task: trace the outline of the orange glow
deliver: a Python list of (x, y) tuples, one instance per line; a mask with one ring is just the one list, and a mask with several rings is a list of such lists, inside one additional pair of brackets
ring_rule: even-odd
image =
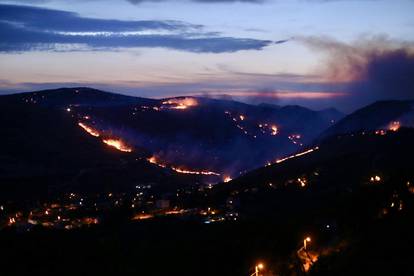
[(95, 137), (99, 137), (100, 135), (98, 131), (80, 122), (77, 124), (88, 133), (93, 136)]
[(165, 101), (161, 104), (166, 105), (168, 105), (167, 108), (172, 109), (182, 110), (186, 109), (190, 107), (193, 107), (198, 105), (198, 101), (196, 99), (192, 98), (177, 98), (175, 99), (170, 99), (167, 101)]
[(398, 121), (394, 121), (390, 123), (389, 126), (389, 130), (392, 131), (398, 131), (401, 126), (400, 122)]
[(115, 148), (120, 151), (125, 152), (132, 152), (132, 149), (130, 147), (126, 146), (122, 140), (118, 139), (104, 139), (103, 142), (108, 145)]
[(216, 173), (217, 172), (207, 171), (195, 171), (184, 169), (179, 168), (175, 167), (171, 167), (171, 169), (179, 173), (186, 174), (203, 175), (211, 175), (220, 176), (220, 174)]
[(154, 215), (150, 214), (138, 214), (136, 215), (131, 219), (136, 220), (141, 220), (150, 219), (154, 217)]
[(316, 147), (314, 148), (313, 148), (303, 152), (283, 158), (276, 161), (277, 165), (279, 163), (281, 163), (290, 159), (291, 159), (305, 155), (313, 152), (320, 149), (318, 148), (320, 147)]
[(272, 124), (271, 129), (272, 130), (271, 135), (273, 135), (274, 136), (278, 134), (278, 130), (277, 126), (273, 125)]
[(152, 164), (156, 165), (163, 168), (166, 168), (166, 165), (159, 162), (155, 156), (153, 156), (149, 158), (146, 160)]
[[(220, 176), (220, 174), (212, 171), (202, 170), (199, 171), (186, 169), (173, 166), (169, 167), (174, 171), (181, 174), (185, 174), (202, 175), (211, 175)], [(148, 157), (147, 161), (160, 167), (165, 168), (168, 166), (157, 159), (159, 158), (153, 156), (149, 158)]]
[(232, 178), (229, 176), (225, 176), (224, 180), (223, 178), (224, 183), (226, 183), (232, 181)]

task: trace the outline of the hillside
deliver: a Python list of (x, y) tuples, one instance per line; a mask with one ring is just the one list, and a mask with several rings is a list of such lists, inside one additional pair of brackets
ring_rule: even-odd
[(9, 200), (13, 198), (35, 198), (72, 191), (88, 191), (92, 192), (121, 191), (131, 190), (136, 185), (140, 183), (163, 183), (162, 191), (174, 190), (178, 187), (196, 181), (195, 177), (178, 176), (172, 171), (149, 164), (145, 159), (145, 151), (128, 154), (109, 147), (85, 132), (77, 124), (77, 120), (63, 108), (56, 108), (40, 105), (29, 105), (25, 103), (4, 103), (0, 97), (0, 123), (2, 127), (2, 134), (0, 138), (0, 180), (1, 198)]
[(394, 127), (393, 124), (397, 123), (401, 126), (407, 126), (411, 127), (414, 126), (414, 101), (380, 101), (362, 108), (345, 117), (322, 133), (321, 137), (323, 138), (340, 134), (355, 132), (382, 129), (388, 129)]
[(275, 107), (263, 105), (257, 106), (231, 101), (191, 97), (181, 97), (157, 100), (139, 98), (115, 94), (87, 88), (60, 89), (18, 94), (0, 97), (0, 105), (17, 105), (21, 108), (39, 107), (56, 110), (66, 110), (73, 120), (104, 135), (118, 137), (130, 145), (143, 150), (143, 155), (162, 166), (172, 166), (189, 171), (211, 171), (223, 177), (227, 175), (234, 177), (246, 171), (260, 166), (279, 157), (301, 149), (315, 138), (341, 116), (341, 113), (324, 110), (320, 112), (297, 106)]

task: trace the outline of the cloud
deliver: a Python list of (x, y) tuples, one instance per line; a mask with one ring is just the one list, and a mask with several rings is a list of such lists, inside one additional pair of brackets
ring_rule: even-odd
[(392, 40), (385, 36), (376, 36), (374, 37), (362, 38), (350, 44), (341, 42), (328, 37), (301, 37), (296, 38), (312, 49), (321, 52), (327, 57), (323, 62), (324, 70), (327, 81), (334, 83), (343, 83), (345, 88), (350, 94), (349, 105), (357, 103), (360, 105), (367, 104), (373, 101), (388, 99), (414, 99), (414, 42), (409, 42)]
[(91, 50), (142, 47), (159, 47), (199, 53), (203, 52), (214, 53), (233, 52), (243, 50), (260, 50), (273, 43), (272, 41), (243, 38), (224, 37), (219, 34), (205, 31), (203, 26), (191, 24), (179, 21), (132, 21), (100, 19), (81, 17), (76, 13), (28, 6), (6, 5), (0, 5), (0, 51), (5, 52), (39, 50), (61, 50), (66, 51), (87, 49)]
[[(261, 3), (265, 1), (266, 0), (189, 0), (187, 1), (202, 3), (233, 3), (237, 2), (244, 3)], [(133, 4), (140, 4), (144, 2), (166, 2), (171, 0), (126, 0), (129, 2)]]

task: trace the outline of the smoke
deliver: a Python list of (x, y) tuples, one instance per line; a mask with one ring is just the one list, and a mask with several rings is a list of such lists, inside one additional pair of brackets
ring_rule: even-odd
[(322, 52), (325, 58), (322, 62), (323, 65), (321, 74), (325, 76), (327, 82), (334, 83), (343, 83), (345, 88), (349, 94), (347, 101), (349, 106), (361, 106), (378, 100), (395, 99), (414, 99), (414, 43), (410, 42), (396, 41), (384, 36), (375, 36), (377, 37), (363, 38), (351, 44), (341, 42), (328, 37), (301, 37), (297, 39), (313, 50)]

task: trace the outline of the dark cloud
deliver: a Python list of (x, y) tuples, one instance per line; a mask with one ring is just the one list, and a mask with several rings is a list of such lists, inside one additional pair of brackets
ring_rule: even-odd
[(298, 39), (311, 48), (322, 52), (327, 55), (327, 59), (323, 61), (324, 65), (324, 71), (328, 81), (332, 83), (343, 83), (343, 87), (350, 95), (346, 104), (351, 107), (361, 106), (377, 100), (396, 99), (414, 99), (414, 43), (410, 42), (395, 41), (383, 36), (379, 36), (360, 40), (350, 44), (343, 43), (327, 37), (303, 37)]
[(0, 51), (7, 52), (13, 51), (46, 50), (54, 50), (58, 49), (71, 50), (73, 45), (80, 45), (87, 48), (98, 49), (111, 49), (125, 47), (160, 47), (193, 52), (209, 52), (213, 53), (232, 52), (243, 50), (259, 50), (271, 44), (271, 41), (230, 37), (223, 37), (218, 34), (204, 31), (202, 25), (195, 25), (177, 21), (131, 21), (98, 19), (81, 17), (75, 13), (27, 6), (5, 5), (0, 5)]

